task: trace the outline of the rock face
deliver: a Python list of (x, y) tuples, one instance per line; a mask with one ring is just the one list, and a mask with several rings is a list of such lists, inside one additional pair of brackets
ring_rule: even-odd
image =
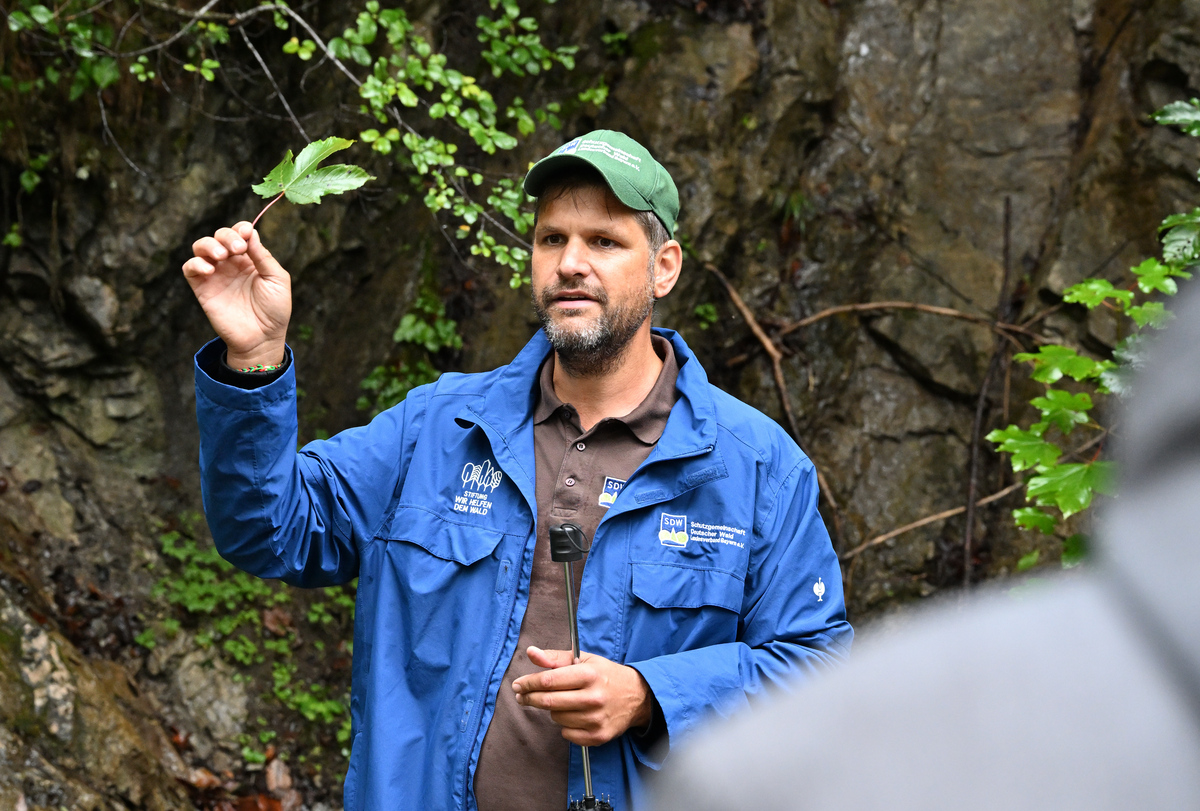
[[(706, 263), (724, 272), (768, 331), (837, 304), (904, 299), (994, 318), (1005, 275), (1005, 200), (1011, 201), (1009, 292), (1026, 317), (1056, 302), (1063, 288), (1087, 276), (1122, 279), (1126, 267), (1155, 252), (1155, 226), (1165, 214), (1198, 204), (1196, 142), (1148, 122), (1147, 113), (1173, 99), (1200, 94), (1200, 1), (1148, 4), (1124, 0), (804, 0), (695, 4), (606, 1), (546, 8), (546, 29), (567, 41), (598, 44), (602, 33), (625, 32), (620, 47), (588, 49), (570, 83), (604, 76), (612, 91), (605, 107), (580, 109), (565, 130), (617, 127), (644, 141), (675, 175), (683, 198), (680, 227), (692, 255), (679, 288), (660, 305), (659, 322), (682, 330), (716, 383), (784, 421), (769, 362)], [(162, 607), (152, 597), (162, 524), (199, 504), (190, 356), (211, 334), (178, 270), (193, 239), (258, 210), (247, 189), (277, 158), (280, 135), (255, 123), (223, 124), (167, 99), (149, 132), (115, 116), (115, 135), (146, 175), (136, 173), (83, 122), (63, 129), (54, 177), (23, 203), (26, 247), (0, 251), (0, 715), (0, 806), (176, 808), (189, 807), (177, 784), (196, 768), (234, 769), (267, 683), (243, 684), (227, 661), (180, 635), (174, 649), (147, 654), (132, 639)], [(826, 515), (842, 554), (888, 530), (964, 503), (974, 405), (996, 341), (988, 328), (921, 312), (834, 317), (783, 336), (786, 394), (796, 413), (801, 443), (822, 469), (839, 509)], [(522, 292), (508, 290), (505, 273), (474, 271), (454, 260), (418, 202), (396, 202), (400, 179), (380, 161), (378, 191), (305, 209), (278, 205), (261, 225), (265, 240), (294, 276), (293, 342), (302, 387), (301, 438), (361, 422), (358, 382), (393, 351), (390, 332), (424, 287), (439, 291), (462, 326), (464, 349), (437, 356), (443, 369), (481, 370), (506, 362), (535, 329)], [(928, 525), (846, 559), (852, 620), (863, 621), (962, 581), (962, 516)], [(1059, 543), (1012, 531), (1009, 499), (980, 511), (973, 565), (979, 578), (1001, 576), (1034, 547), (1053, 559)], [(1116, 343), (1119, 323), (1062, 309), (1044, 320), (1045, 334), (1103, 353)], [(336, 781), (276, 768), (265, 773), (277, 792), (337, 798)], [(67, 583), (89, 584), (97, 608), (84, 624), (68, 610)], [(567, 135), (541, 130), (506, 167), (515, 171)], [(985, 447), (979, 492), (995, 492), (1008, 480)], [(163, 735), (168, 723), (192, 735), (185, 762)], [(235, 103), (213, 85), (204, 111), (226, 115)], [(551, 74), (536, 92), (552, 97), (576, 93)], [(314, 106), (331, 91), (300, 93), (297, 76), (284, 90)], [(701, 304), (715, 305), (719, 319), (709, 330), (692, 313)], [(1012, 368), (1013, 402), (1034, 389)], [(329, 134), (349, 135), (356, 124), (333, 122)]]

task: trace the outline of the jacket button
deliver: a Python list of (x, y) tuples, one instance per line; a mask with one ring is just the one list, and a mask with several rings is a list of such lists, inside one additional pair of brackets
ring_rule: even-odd
[(574, 486), (576, 482), (574, 478), (573, 477), (569, 477), (565, 480), (565, 484), (569, 487)]
[(577, 450), (581, 452), (585, 450), (586, 446), (584, 442), (579, 442), (576, 446)]

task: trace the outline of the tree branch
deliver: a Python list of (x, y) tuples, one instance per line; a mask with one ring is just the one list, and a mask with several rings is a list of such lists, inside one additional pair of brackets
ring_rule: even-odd
[[(798, 428), (791, 405), (783, 374), (782, 365), (783, 354), (778, 347), (764, 331), (752, 312), (724, 274), (712, 263), (705, 263), (704, 267), (718, 279), (724, 287), (732, 302), (767, 353), (771, 361), (774, 380), (791, 437), (799, 444), (800, 438)], [(840, 511), (838, 504), (823, 473), (818, 470), (817, 474), (820, 491), (830, 508), (837, 543), (839, 548), (843, 545)]]
[(244, 42), (253, 55), (271, 84), (277, 97), (281, 102), (293, 124), (308, 144), (311, 140), (298, 120), (262, 57), (258, 51), (253, 45), (243, 26), (239, 26), (238, 30)]
[[(935, 522), (953, 517), (966, 512), (966, 506), (962, 506), (931, 515), (878, 536), (863, 543), (840, 556), (841, 561), (850, 560), (867, 549), (878, 545), (913, 530)], [(999, 500), (1024, 486), (1027, 482), (1019, 481), (991, 495), (977, 501), (975, 506), (984, 506)]]
[(1046, 339), (1021, 325), (1011, 324), (949, 308), (907, 301), (884, 301), (842, 305), (835, 306), (782, 326), (779, 333), (781, 337), (830, 317), (841, 314), (893, 310), (911, 310), (964, 320), (986, 326), (1002, 334), (1013, 332), (1021, 334), (1039, 343), (1044, 343)]

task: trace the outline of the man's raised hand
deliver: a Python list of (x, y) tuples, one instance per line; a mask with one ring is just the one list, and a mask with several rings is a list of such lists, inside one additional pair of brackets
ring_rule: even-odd
[(531, 663), (549, 670), (524, 676), (514, 681), (513, 686), (519, 704), (549, 710), (554, 721), (563, 727), (562, 735), (570, 742), (587, 746), (597, 746), (612, 740), (629, 729), (644, 727), (650, 722), (653, 710), (653, 698), (649, 686), (637, 670), (593, 654), (582, 653), (578, 662), (574, 662), (572, 651), (543, 650), (529, 646), (527, 652)]
[(221, 228), (211, 237), (203, 237), (193, 244), (194, 256), (183, 265), (183, 273), (216, 333), (224, 340), (228, 348), (227, 363), (234, 368), (279, 364), (284, 360), (286, 331), (291, 311), (290, 276), (261, 243), (258, 233), (244, 220), (231, 228)]

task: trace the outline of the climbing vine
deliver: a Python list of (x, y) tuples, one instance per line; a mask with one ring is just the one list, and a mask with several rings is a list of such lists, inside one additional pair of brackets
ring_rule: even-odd
[[(1046, 343), (1033, 352), (1017, 354), (1013, 360), (1030, 364), (1032, 380), (1044, 385), (1044, 392), (1029, 402), (1039, 416), (1028, 428), (1015, 424), (990, 432), (987, 437), (999, 452), (1009, 454), (1013, 471), (1026, 474), (1025, 489), (1029, 504), (1012, 511), (1017, 526), (1054, 535), (1063, 520), (1089, 508), (1095, 493), (1108, 490), (1112, 476), (1112, 463), (1099, 458), (1102, 439), (1112, 430), (1095, 419), (1099, 398), (1127, 393), (1129, 373), (1142, 357), (1147, 340), (1145, 329), (1161, 329), (1171, 318), (1161, 299), (1178, 293), (1178, 279), (1191, 278), (1191, 268), (1200, 262), (1200, 208), (1191, 212), (1171, 215), (1161, 223), (1162, 259), (1149, 258), (1130, 269), (1134, 281), (1119, 287), (1102, 278), (1089, 278), (1064, 290), (1063, 301), (1093, 310), (1101, 307), (1117, 314), (1129, 332), (1115, 347), (1112, 359), (1092, 357), (1064, 344)], [(1171, 104), (1154, 115), (1158, 122), (1178, 127), (1191, 136), (1200, 136), (1200, 102), (1195, 99)], [(1064, 447), (1077, 430), (1092, 431), (1094, 440), (1084, 445), (1097, 447), (1090, 458), (1068, 462)], [(1072, 535), (1064, 553), (1064, 566), (1079, 562), (1082, 538)]]

